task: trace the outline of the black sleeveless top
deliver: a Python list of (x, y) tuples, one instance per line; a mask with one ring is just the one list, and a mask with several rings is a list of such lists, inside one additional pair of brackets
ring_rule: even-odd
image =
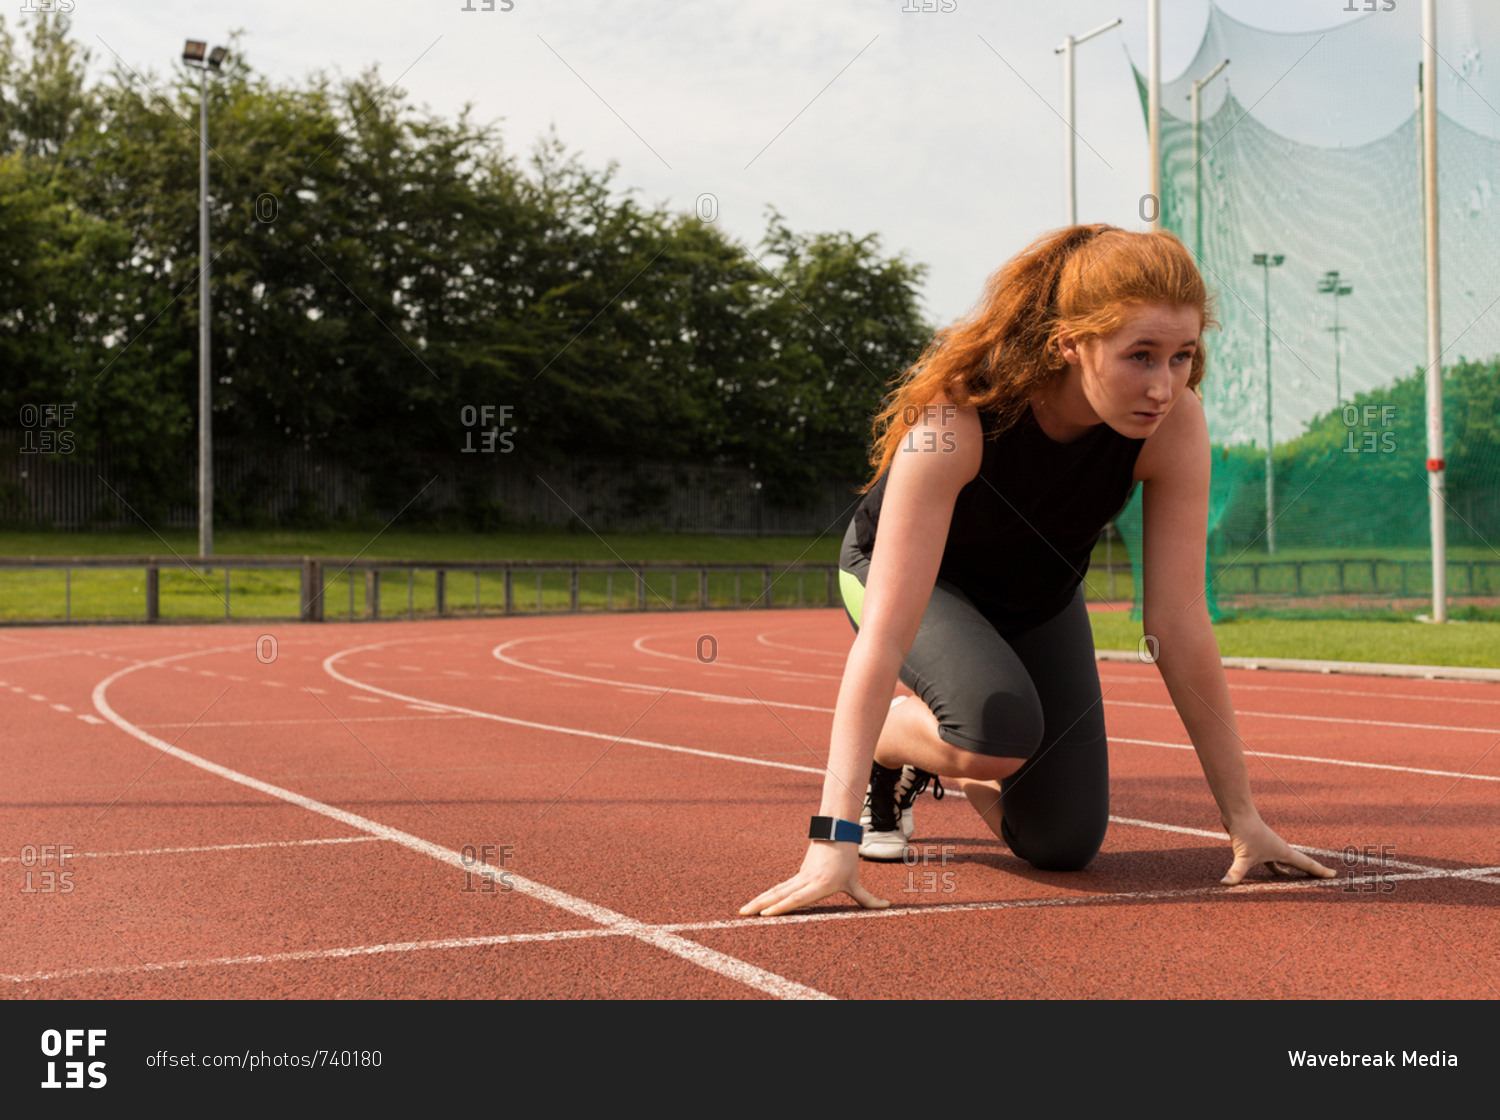
[[(1133, 469), (1144, 440), (1124, 437), (1102, 422), (1074, 442), (1061, 444), (1044, 434), (1029, 408), (1013, 426), (997, 435), (994, 414), (979, 411), (985, 444), (979, 474), (958, 492), (938, 577), (961, 589), (998, 629), (1026, 630), (1056, 615), (1067, 605), (1088, 569), (1091, 552), (1105, 525), (1123, 509), (1134, 492)], [(856, 545), (867, 558), (872, 554), (888, 470), (863, 498), (853, 518)]]

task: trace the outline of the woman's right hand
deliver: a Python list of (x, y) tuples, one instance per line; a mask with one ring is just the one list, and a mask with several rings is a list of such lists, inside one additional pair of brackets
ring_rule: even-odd
[(863, 907), (877, 909), (887, 908), (891, 902), (874, 896), (861, 885), (858, 878), (858, 845), (851, 842), (838, 842), (830, 840), (813, 840), (810, 845), (799, 872), (793, 877), (768, 890), (740, 909), (740, 915), (776, 916), (809, 905), (835, 894), (846, 893)]

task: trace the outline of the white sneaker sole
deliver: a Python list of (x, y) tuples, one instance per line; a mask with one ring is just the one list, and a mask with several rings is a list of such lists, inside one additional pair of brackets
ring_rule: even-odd
[[(862, 812), (860, 824), (866, 830), (859, 849), (859, 858), (880, 862), (896, 862), (904, 859), (908, 842), (914, 831), (914, 813), (908, 808), (901, 817), (898, 831), (875, 833), (868, 831), (872, 819), (867, 806)], [(891, 709), (908, 697), (904, 695), (893, 698), (890, 705)]]
[[(901, 837), (911, 840), (913, 831), (916, 831), (916, 824), (912, 819), (912, 811), (908, 810), (901, 815)], [(870, 810), (866, 807), (859, 814), (859, 825), (865, 831), (865, 835), (870, 834)], [(898, 696), (891, 703), (891, 709), (907, 697)], [(864, 855), (864, 844), (859, 844), (859, 855)], [(901, 859), (901, 852), (894, 856), (888, 856), (889, 859)], [(893, 831), (878, 835), (895, 835)]]
[(877, 833), (867, 832), (859, 848), (859, 858), (867, 860), (881, 862), (900, 862), (904, 860), (907, 849), (907, 839), (900, 830), (887, 832)]

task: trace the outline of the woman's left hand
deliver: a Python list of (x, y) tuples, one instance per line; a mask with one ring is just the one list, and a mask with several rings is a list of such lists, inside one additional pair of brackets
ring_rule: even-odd
[(1220, 880), (1223, 885), (1235, 885), (1242, 881), (1248, 872), (1257, 865), (1264, 863), (1275, 877), (1291, 877), (1296, 869), (1316, 878), (1331, 878), (1337, 875), (1336, 869), (1326, 867), (1286, 843), (1256, 815), (1252, 819), (1225, 825), (1229, 832), (1235, 859), (1227, 874)]

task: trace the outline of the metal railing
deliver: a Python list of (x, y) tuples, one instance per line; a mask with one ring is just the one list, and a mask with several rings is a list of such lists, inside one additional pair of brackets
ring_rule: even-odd
[[(195, 596), (194, 610), (169, 612), (172, 621), (273, 618), (375, 620), (383, 618), (512, 616), (549, 612), (816, 607), (841, 606), (837, 565), (575, 561), (451, 561), (269, 556), (148, 557), (0, 558), (0, 574), (21, 571), (61, 572), (63, 580), (62, 622), (119, 620), (155, 622), (163, 620), (164, 577), (175, 576), (174, 597)], [(77, 611), (74, 574), (80, 571), (112, 571), (143, 574), (138, 586), (123, 589), (127, 579), (105, 597), (116, 604), (134, 599), (141, 607), (126, 614)], [(246, 589), (235, 592), (237, 574), (296, 571), (296, 582), (249, 592), (250, 610), (236, 614), (235, 603), (247, 601)], [(255, 604), (289, 597), (296, 591), (288, 610), (256, 612)], [(11, 610), (10, 623), (57, 620), (35, 612), (18, 619)], [(210, 592), (221, 604), (204, 613), (204, 592)]]
[[(452, 561), (281, 556), (147, 557), (0, 557), (0, 622), (205, 621), (212, 619), (374, 620), (407, 617), (499, 617), (548, 613), (812, 607), (842, 607), (836, 564), (676, 563), (636, 561)], [(1352, 597), (1407, 598), (1428, 592), (1429, 561), (1368, 559), (1256, 560), (1213, 566), (1216, 593), (1222, 598), (1306, 599)], [(1458, 600), (1500, 596), (1500, 561), (1454, 560), (1448, 564), (1450, 596)], [(1129, 562), (1092, 564), (1086, 594), (1130, 598), (1134, 591)], [(6, 575), (25, 571), (60, 573), (63, 585), (20, 585)], [(124, 572), (105, 588), (76, 578), (79, 573)]]

